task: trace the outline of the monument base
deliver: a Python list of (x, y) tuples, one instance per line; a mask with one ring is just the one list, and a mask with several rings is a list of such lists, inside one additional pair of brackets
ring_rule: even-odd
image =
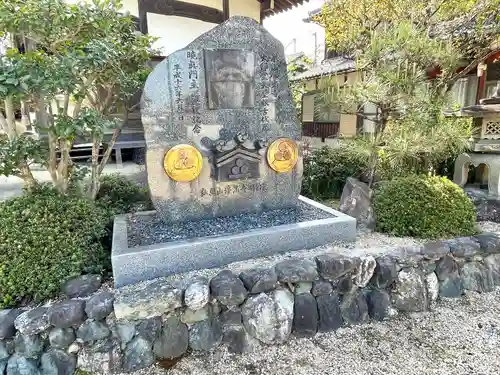
[[(243, 215), (235, 217), (217, 218), (212, 222), (197, 222), (185, 223), (179, 226), (166, 224), (148, 225), (140, 225), (155, 220), (156, 212), (152, 211), (131, 215), (120, 215), (115, 217), (113, 233), (112, 254), (112, 264), (115, 286), (119, 287), (139, 282), (200, 269), (220, 267), (230, 263), (274, 254), (313, 248), (337, 241), (348, 242), (356, 241), (356, 219), (300, 195), (300, 212), (296, 216), (295, 222), (278, 225), (271, 224), (290, 221), (287, 217), (271, 219), (274, 212), (270, 211), (260, 215), (248, 214), (250, 220), (246, 222)], [(216, 229), (213, 236), (206, 228), (211, 226)], [(263, 225), (259, 216), (264, 216)]]

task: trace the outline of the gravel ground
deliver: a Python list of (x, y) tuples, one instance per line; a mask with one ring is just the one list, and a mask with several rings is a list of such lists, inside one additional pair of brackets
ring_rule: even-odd
[[(495, 292), (486, 294), (468, 293), (460, 299), (443, 299), (430, 312), (399, 316), (390, 321), (373, 323), (342, 329), (326, 334), (319, 334), (310, 339), (292, 339), (281, 346), (262, 346), (252, 353), (241, 355), (232, 355), (222, 348), (208, 355), (192, 354), (182, 359), (169, 371), (157, 366), (138, 372), (139, 375), (261, 375), (333, 375), (340, 374), (367, 375), (429, 375), (433, 374), (468, 375), (500, 374), (500, 287)], [(376, 233), (359, 235), (355, 248), (385, 247), (419, 244), (417, 240), (391, 237)], [(486, 222), (481, 224), (481, 230), (500, 233), (500, 224)], [(287, 254), (254, 261), (258, 263), (274, 262)], [(248, 261), (229, 266), (238, 268)], [(305, 251), (292, 254), (314, 255)]]
[(180, 223), (166, 224), (158, 216), (136, 215), (128, 215), (128, 234), (129, 232), (128, 242), (130, 247), (150, 245), (157, 243), (166, 242), (217, 235), (223, 235), (240, 233), (259, 228), (268, 228), (273, 226), (291, 224), (305, 221), (331, 218), (332, 216), (324, 211), (313, 207), (307, 204), (300, 202), (296, 208), (286, 208), (267, 211), (260, 213), (246, 213), (228, 217), (219, 217), (198, 221), (191, 221)]

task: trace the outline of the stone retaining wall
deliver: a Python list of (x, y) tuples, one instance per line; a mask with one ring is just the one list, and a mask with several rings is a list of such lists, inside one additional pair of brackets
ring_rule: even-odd
[(311, 259), (287, 259), (270, 268), (248, 269), (237, 275), (229, 270), (224, 270), (211, 279), (186, 279), (176, 282), (159, 279), (130, 286), (114, 291), (97, 291), (102, 283), (98, 275), (88, 275), (72, 280), (62, 288), (68, 298), (54, 304), (25, 311), (18, 309), (0, 311), (0, 374), (13, 375), (47, 374), (70, 375), (78, 368), (86, 371), (103, 373), (130, 372), (152, 365), (156, 360), (178, 358), (190, 350), (208, 351), (226, 344), (229, 351), (239, 353), (249, 351), (256, 345), (283, 343), (291, 337), (305, 337), (334, 330), (345, 325), (362, 324), (370, 319), (383, 320), (398, 314), (428, 310), (439, 297), (460, 297), (465, 290), (487, 292), (500, 285), (500, 236), (484, 233), (476, 236), (428, 243), (419, 248), (375, 249), (353, 250), (348, 254), (327, 253)]

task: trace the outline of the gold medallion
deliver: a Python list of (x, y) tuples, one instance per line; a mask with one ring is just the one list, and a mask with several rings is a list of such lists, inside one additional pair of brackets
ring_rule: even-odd
[(267, 160), (270, 167), (274, 170), (279, 173), (289, 172), (293, 169), (297, 162), (298, 156), (298, 147), (295, 141), (285, 138), (281, 138), (276, 140), (268, 147), (267, 154)]
[(173, 147), (167, 152), (164, 158), (164, 168), (168, 176), (175, 181), (182, 182), (189, 182), (197, 178), (200, 174), (203, 162), (201, 153), (193, 146), (186, 144), (182, 144)]

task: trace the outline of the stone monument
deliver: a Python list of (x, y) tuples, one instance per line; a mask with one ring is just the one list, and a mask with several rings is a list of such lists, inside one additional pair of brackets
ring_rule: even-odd
[(480, 104), (463, 108), (461, 111), (463, 115), (473, 117), (474, 126), (475, 130), (471, 146), (471, 152), (462, 154), (455, 160), (454, 178), (454, 182), (463, 187), (467, 182), (469, 170), (469, 166), (474, 166), (476, 174), (476, 183), (481, 187), (487, 187), (489, 197), (496, 199), (500, 199), (500, 80), (492, 97), (480, 100)]
[(254, 20), (243, 17), (234, 17), (197, 38), (186, 47), (170, 55), (154, 69), (147, 79), (143, 93), (141, 109), (147, 147), (146, 160), (149, 188), (156, 212), (116, 218), (112, 258), (115, 282), (119, 285), (192, 269), (219, 266), (231, 261), (247, 259), (256, 256), (317, 246), (337, 239), (352, 240), (355, 235), (355, 220), (300, 196), (303, 165), (300, 144), (301, 128), (297, 118), (289, 86), (283, 46)]

